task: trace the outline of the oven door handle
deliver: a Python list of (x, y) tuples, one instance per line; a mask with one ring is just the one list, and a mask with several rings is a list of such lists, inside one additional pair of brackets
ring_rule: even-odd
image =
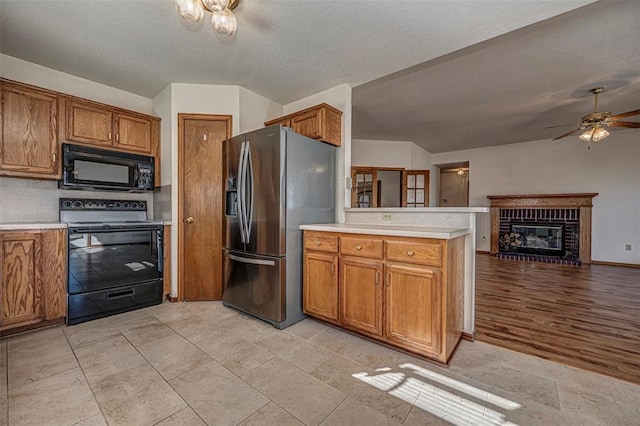
[(108, 300), (112, 300), (131, 297), (136, 295), (135, 294), (135, 289), (133, 288), (131, 289), (123, 290), (119, 290), (111, 292), (106, 293), (105, 297), (107, 301)]

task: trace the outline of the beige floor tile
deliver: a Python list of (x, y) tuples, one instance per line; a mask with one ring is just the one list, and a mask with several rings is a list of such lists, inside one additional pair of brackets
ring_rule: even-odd
[(9, 390), (51, 376), (79, 367), (72, 351), (60, 328), (44, 330), (9, 339), (7, 343), (7, 361), (9, 366), (8, 375), (8, 384)]
[(338, 355), (335, 355), (317, 368), (311, 374), (318, 379), (375, 410), (400, 423), (406, 418), (417, 396), (402, 399), (387, 392), (394, 389), (394, 383), (386, 382), (367, 382), (356, 377), (362, 377), (364, 372), (367, 378), (377, 375), (376, 372)]
[(334, 425), (338, 426), (343, 425), (361, 426), (378, 425), (399, 425), (399, 423), (374, 410), (352, 398), (348, 397), (320, 424), (326, 426)]
[(7, 362), (7, 340), (0, 340), (0, 424), (7, 424), (8, 422), (7, 415), (8, 417), (8, 388), (7, 383), (8, 379)]
[(447, 421), (418, 407), (413, 407), (403, 424), (407, 426), (442, 426), (454, 424)]
[(587, 416), (583, 416), (578, 413), (566, 412), (550, 407), (530, 401), (526, 401), (520, 408), (512, 410), (496, 409), (500, 416), (496, 418), (496, 413), (485, 412), (485, 418), (493, 421), (493, 424), (503, 424), (507, 422), (521, 426), (538, 426), (542, 425), (547, 426), (613, 426), (613, 423), (602, 423), (597, 419)]
[(206, 426), (206, 423), (199, 417), (195, 411), (189, 407), (187, 407), (158, 423), (154, 426)]
[(266, 322), (232, 311), (236, 314), (226, 319), (222, 325), (225, 329), (237, 336), (251, 343), (255, 343), (267, 338), (276, 336), (282, 332), (282, 331), (275, 328)]
[(135, 346), (140, 346), (153, 341), (175, 334), (175, 331), (170, 328), (165, 324), (155, 317), (151, 316), (146, 316), (141, 318), (137, 318), (117, 324), (117, 326), (125, 337)]
[(591, 388), (568, 386), (564, 384), (558, 384), (558, 391), (561, 411), (567, 413), (572, 413), (596, 420), (603, 424), (616, 425), (636, 425), (640, 424), (640, 420), (636, 407), (631, 405), (626, 401), (612, 399), (611, 395), (601, 391), (601, 388)]
[(72, 425), (75, 426), (107, 426), (106, 420), (105, 420), (103, 414), (99, 413)]
[(463, 340), (461, 341), (460, 346), (454, 355), (450, 363), (449, 368), (454, 371), (463, 371), (470, 368), (496, 368), (497, 366), (498, 355), (500, 354), (500, 348), (479, 341), (471, 342)]
[(186, 403), (153, 368), (147, 365), (143, 365), (105, 378), (93, 385), (94, 393), (110, 426), (119, 425), (141, 425), (154, 424), (186, 407)]
[(277, 357), (267, 363), (255, 369), (243, 376), (244, 380), (280, 406), (308, 425), (317, 425), (336, 408), (344, 399), (346, 395)]
[(121, 335), (112, 338), (101, 340), (90, 345), (87, 345), (75, 350), (75, 354), (85, 375), (90, 383), (94, 383), (108, 376), (120, 373), (125, 370), (147, 364), (147, 362), (133, 346)]
[(290, 363), (306, 372), (310, 372), (328, 359), (332, 357), (332, 352), (320, 346), (315, 345), (303, 339), (281, 331), (257, 342), (256, 345)]
[(622, 388), (624, 393), (625, 393), (626, 399), (633, 408), (634, 406), (640, 417), (640, 385), (620, 380), (619, 382)]
[(239, 424), (239, 426), (252, 426), (267, 425), (290, 426), (303, 426), (305, 425), (292, 415), (273, 402), (270, 402), (264, 406), (249, 417)]
[(326, 330), (328, 326), (318, 321), (311, 318), (307, 318), (286, 328), (284, 331), (304, 339), (308, 339)]
[(558, 391), (556, 383), (554, 380), (520, 371), (509, 368), (499, 368), (488, 366), (465, 369), (461, 374), (473, 380), (505, 391), (521, 400), (529, 400), (552, 407), (559, 409), (560, 405), (558, 397)]
[(173, 379), (170, 383), (198, 414), (207, 423), (211, 425), (236, 425), (269, 402), (267, 398), (215, 361), (213, 361), (201, 367)]
[(194, 344), (212, 357), (221, 364), (239, 376), (240, 376), (265, 363), (272, 359), (274, 355), (236, 336), (225, 335), (225, 337), (221, 337), (209, 336), (195, 341)]
[(106, 317), (112, 324), (117, 324), (133, 320), (134, 319), (141, 319), (144, 317), (149, 315), (149, 311), (143, 309), (135, 310), (119, 314)]
[(80, 348), (86, 345), (90, 345), (101, 340), (112, 338), (120, 335), (120, 331), (112, 324), (108, 318), (104, 318), (96, 320), (70, 326), (64, 328), (64, 332), (71, 345), (74, 349)]
[(547, 377), (554, 378), (559, 385), (571, 386), (575, 388), (598, 389), (600, 393), (605, 394), (611, 399), (616, 400), (622, 400), (626, 398), (625, 394), (619, 380), (611, 377), (568, 366), (542, 359), (540, 361), (543, 368), (543, 374)]
[(310, 338), (309, 342), (325, 348), (335, 353), (350, 359), (358, 363), (374, 369), (393, 366), (402, 355), (401, 353), (375, 343), (333, 328), (328, 328), (327, 330)]
[(167, 380), (171, 379), (194, 369), (211, 361), (211, 357), (178, 334), (174, 334), (169, 336), (146, 344), (138, 347), (139, 351), (156, 370)]
[(49, 376), (13, 389), (9, 393), (9, 424), (13, 426), (24, 425), (73, 425), (100, 413), (99, 407), (94, 398), (90, 388), (84, 377), (80, 368), (76, 368), (58, 374)]

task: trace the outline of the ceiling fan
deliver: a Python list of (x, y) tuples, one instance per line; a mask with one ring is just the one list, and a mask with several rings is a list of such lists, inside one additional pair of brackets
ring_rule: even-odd
[[(589, 142), (589, 149), (592, 141), (597, 142), (607, 137), (609, 134), (606, 127), (617, 127), (640, 128), (640, 122), (620, 121), (620, 119), (636, 115), (640, 115), (640, 109), (619, 114), (613, 115), (609, 112), (601, 111), (597, 111), (598, 99), (598, 95), (604, 91), (605, 87), (601, 86), (588, 90), (595, 95), (595, 103), (594, 112), (583, 116), (577, 128), (552, 139), (557, 140), (585, 130), (584, 133), (580, 135), (580, 139)], [(565, 127), (563, 126), (553, 126), (547, 128), (558, 127)]]

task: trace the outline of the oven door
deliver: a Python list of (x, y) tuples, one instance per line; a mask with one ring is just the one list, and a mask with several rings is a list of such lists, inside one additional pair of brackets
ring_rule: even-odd
[(73, 324), (84, 321), (159, 303), (162, 301), (162, 243), (161, 227), (154, 229), (139, 230), (134, 228), (128, 230), (121, 228), (117, 230), (82, 228), (69, 228), (68, 285), (68, 323)]

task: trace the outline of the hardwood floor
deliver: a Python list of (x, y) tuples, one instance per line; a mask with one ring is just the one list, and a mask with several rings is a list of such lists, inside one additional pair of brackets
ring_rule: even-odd
[(476, 259), (476, 327), (478, 340), (619, 378), (640, 384), (640, 269), (614, 266), (595, 265), (579, 267), (499, 259), (489, 254), (477, 254)]

